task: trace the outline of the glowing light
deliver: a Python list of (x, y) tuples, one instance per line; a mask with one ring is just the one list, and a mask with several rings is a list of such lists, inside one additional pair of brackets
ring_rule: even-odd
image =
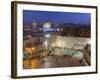
[(46, 34), (45, 37), (50, 37), (51, 35), (50, 34)]
[(49, 22), (45, 22), (43, 25), (44, 28), (50, 28), (51, 27), (51, 23)]
[(58, 29), (57, 27), (57, 31), (60, 31), (59, 27)]
[(35, 49), (34, 47), (30, 49), (32, 49), (32, 53)]
[(46, 48), (48, 45), (47, 41), (44, 42)]
[(35, 48), (33, 47), (31, 48), (25, 48), (25, 52), (27, 53), (31, 53), (32, 54), (34, 52)]

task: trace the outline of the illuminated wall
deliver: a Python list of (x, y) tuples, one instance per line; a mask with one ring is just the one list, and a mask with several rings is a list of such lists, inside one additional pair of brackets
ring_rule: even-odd
[(56, 36), (55, 41), (56, 42), (52, 44), (53, 46), (60, 47), (70, 48), (79, 49), (84, 49), (82, 48), (86, 45), (84, 44), (90, 43), (91, 39), (90, 41), (90, 38), (86, 38), (78, 37), (68, 37)]

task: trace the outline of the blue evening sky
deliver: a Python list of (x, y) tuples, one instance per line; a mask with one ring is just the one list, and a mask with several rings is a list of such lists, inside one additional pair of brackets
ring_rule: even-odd
[(32, 24), (33, 21), (37, 22), (42, 23), (46, 21), (48, 21), (59, 24), (69, 23), (78, 24), (90, 24), (91, 16), (91, 14), (89, 13), (82, 13), (68, 12), (58, 12), (44, 11), (39, 11), (27, 10), (23, 10), (23, 24)]

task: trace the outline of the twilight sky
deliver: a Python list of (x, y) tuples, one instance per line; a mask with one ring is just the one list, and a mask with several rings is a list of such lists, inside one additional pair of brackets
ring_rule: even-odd
[(50, 21), (51, 22), (60, 24), (67, 23), (82, 24), (89, 24), (91, 19), (91, 14), (89, 13), (79, 13), (71, 12), (73, 13), (69, 12), (58, 12), (44, 11), (39, 11), (27, 10), (23, 10), (23, 24), (32, 24), (33, 21), (37, 22), (42, 23), (46, 21)]

